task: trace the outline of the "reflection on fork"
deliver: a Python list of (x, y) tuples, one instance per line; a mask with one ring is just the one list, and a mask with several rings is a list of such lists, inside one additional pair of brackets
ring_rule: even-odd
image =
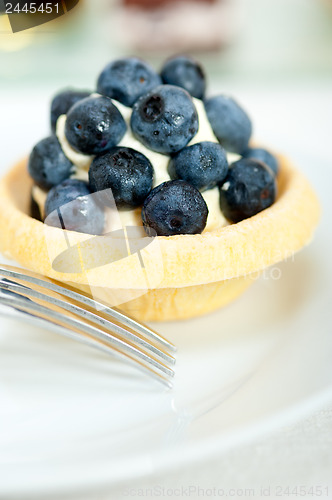
[(172, 378), (174, 374), (172, 367), (175, 363), (174, 353), (177, 349), (173, 344), (145, 325), (115, 309), (94, 300), (86, 294), (80, 293), (68, 286), (26, 270), (5, 265), (0, 265), (0, 304), (5, 312), (13, 309), (26, 319), (45, 325), (52, 323), (59, 333), (107, 352), (128, 362), (167, 386), (172, 387)]

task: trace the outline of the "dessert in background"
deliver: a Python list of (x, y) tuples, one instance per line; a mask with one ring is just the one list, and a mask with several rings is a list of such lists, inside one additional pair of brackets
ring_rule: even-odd
[(122, 41), (125, 45), (134, 50), (139, 50), (148, 52), (163, 51), (174, 51), (178, 52), (190, 50), (203, 51), (217, 50), (229, 43), (239, 22), (238, 6), (236, 0), (123, 0), (117, 10), (112, 11), (112, 17), (109, 21), (117, 34), (117, 39)]

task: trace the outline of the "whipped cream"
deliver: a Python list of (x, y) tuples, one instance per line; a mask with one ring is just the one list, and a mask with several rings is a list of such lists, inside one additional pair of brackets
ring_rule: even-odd
[[(145, 146), (133, 135), (130, 125), (130, 121), (132, 109), (116, 101), (112, 100), (113, 104), (117, 107), (126, 122), (127, 130), (124, 136), (118, 146), (128, 147), (137, 150), (146, 156), (150, 161), (154, 169), (154, 176), (153, 187), (171, 179), (167, 170), (169, 160), (169, 156), (150, 150)], [(81, 153), (72, 148), (65, 135), (66, 115), (61, 115), (58, 119), (56, 129), (56, 134), (63, 150), (65, 155), (69, 158), (76, 168), (71, 177), (74, 178), (88, 181), (88, 171), (94, 156)], [(201, 193), (208, 207), (209, 212), (206, 226), (203, 232), (210, 231), (228, 224), (220, 209), (219, 202), (219, 189), (216, 187)], [(188, 146), (204, 141), (218, 142), (214, 134), (206, 113), (203, 101), (193, 98), (194, 103), (198, 114), (199, 124), (198, 132), (190, 142)], [(136, 225), (142, 225), (141, 216), (140, 218), (141, 208), (133, 209), (119, 210), (119, 217), (123, 226)], [(35, 185), (32, 194), (40, 209), (43, 215), (44, 205), (47, 193)], [(235, 154), (227, 153), (229, 164), (235, 161), (241, 157)], [(95, 97), (99, 94), (94, 94)]]

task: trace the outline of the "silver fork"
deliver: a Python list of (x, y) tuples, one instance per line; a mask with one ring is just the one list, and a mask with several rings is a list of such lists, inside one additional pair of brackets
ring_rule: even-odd
[(175, 364), (175, 359), (172, 354), (176, 351), (176, 347), (152, 329), (114, 308), (108, 306), (102, 302), (93, 299), (86, 294), (80, 293), (68, 286), (27, 270), (0, 264), (0, 304), (6, 312), (14, 309), (19, 315), (36, 323), (51, 326), (59, 333), (112, 354), (132, 364), (171, 389), (174, 371), (171, 367)]

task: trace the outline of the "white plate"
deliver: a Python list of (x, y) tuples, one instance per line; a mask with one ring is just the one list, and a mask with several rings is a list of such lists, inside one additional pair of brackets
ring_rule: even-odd
[[(132, 369), (102, 354), (46, 331), (1, 318), (0, 345), (0, 498), (6, 498), (15, 494), (21, 498), (25, 493), (43, 497), (46, 492), (56, 493), (82, 490), (143, 476), (155, 470), (166, 470), (213, 456), (228, 448), (244, 442), (295, 419), (332, 397), (332, 377), (331, 294), (332, 272), (330, 261), (332, 250), (330, 223), (332, 216), (329, 199), (330, 171), (321, 167), (314, 179), (326, 212), (313, 244), (290, 261), (270, 269), (234, 304), (211, 315), (187, 322), (157, 325), (158, 330), (179, 345), (175, 390), (167, 392)], [(312, 155), (312, 165), (324, 164)]]
[[(189, 460), (198, 460), (253, 437), (298, 415), (304, 409), (332, 394), (332, 349), (330, 303), (331, 295), (331, 266), (325, 266), (332, 250), (330, 232), (321, 224), (313, 245), (296, 256), (294, 260), (269, 269), (238, 301), (226, 308), (208, 316), (186, 322), (159, 325), (159, 331), (175, 341), (179, 348), (175, 389), (169, 392), (113, 359), (49, 332), (10, 320), (1, 320), (0, 385), (1, 408), (0, 467), (1, 472), (0, 495), (65, 491), (111, 483), (144, 475), (159, 467), (177, 467)], [(328, 222), (332, 218), (326, 213), (324, 219)]]

